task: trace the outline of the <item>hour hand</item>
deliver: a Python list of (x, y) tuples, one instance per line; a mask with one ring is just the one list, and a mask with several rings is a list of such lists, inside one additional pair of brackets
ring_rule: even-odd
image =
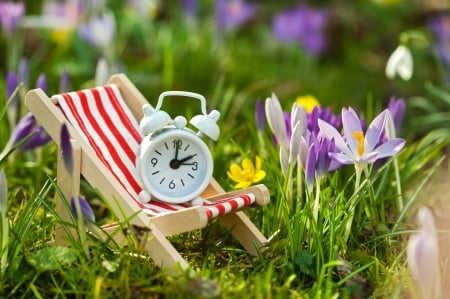
[(190, 155), (178, 161), (181, 165), (182, 164), (187, 161), (195, 157), (197, 154), (194, 154)]

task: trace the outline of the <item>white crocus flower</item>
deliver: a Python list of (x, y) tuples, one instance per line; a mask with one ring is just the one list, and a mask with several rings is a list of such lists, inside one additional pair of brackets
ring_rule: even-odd
[(439, 247), (437, 233), (435, 226), (432, 212), (426, 207), (421, 207), (418, 212), (418, 216), (419, 228), (417, 232), (410, 237), (407, 248), (407, 257), (408, 265), (417, 282), (422, 298), (440, 298), (440, 271), (439, 266), (440, 262), (439, 255)]
[(410, 80), (413, 74), (413, 58), (409, 48), (403, 45), (399, 45), (389, 58), (386, 66), (385, 73), (388, 78), (391, 79), (395, 78), (397, 74), (402, 80), (406, 81)]

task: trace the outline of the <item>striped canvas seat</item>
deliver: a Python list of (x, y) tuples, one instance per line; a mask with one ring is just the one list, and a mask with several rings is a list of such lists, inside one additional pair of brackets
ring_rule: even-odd
[[(113, 84), (57, 95), (53, 97), (66, 118), (90, 146), (100, 160), (113, 175), (119, 183), (147, 214), (154, 216), (186, 208), (186, 205), (178, 204), (168, 204), (152, 200), (148, 203), (139, 202), (138, 195), (142, 188), (137, 179), (135, 164), (136, 154), (143, 137), (139, 129), (138, 121), (134, 117), (124, 101), (118, 87)], [(228, 198), (213, 202), (204, 199), (204, 208), (207, 218), (213, 218), (254, 203), (256, 198), (253, 194), (245, 194), (240, 196)]]

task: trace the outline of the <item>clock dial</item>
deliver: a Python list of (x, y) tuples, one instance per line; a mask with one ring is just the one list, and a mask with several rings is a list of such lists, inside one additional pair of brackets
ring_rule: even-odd
[(199, 137), (190, 131), (173, 129), (156, 137), (147, 148), (143, 158), (143, 164), (141, 167), (141, 174), (143, 178), (144, 184), (154, 197), (161, 200), (173, 203), (179, 203), (195, 199), (206, 187), (212, 174), (212, 158), (208, 148)]

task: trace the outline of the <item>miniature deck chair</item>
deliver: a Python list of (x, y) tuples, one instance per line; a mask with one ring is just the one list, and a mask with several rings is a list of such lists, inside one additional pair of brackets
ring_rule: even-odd
[[(213, 218), (218, 217), (247, 251), (254, 255), (268, 241), (263, 235), (241, 210), (245, 206), (264, 205), (269, 202), (269, 192), (263, 184), (228, 193), (213, 179), (202, 195), (205, 205), (192, 207), (161, 203), (153, 200), (145, 204), (139, 201), (138, 194), (142, 190), (134, 175), (135, 168), (134, 161), (142, 136), (139, 130), (138, 122), (143, 116), (142, 105), (148, 102), (124, 74), (116, 74), (110, 78), (109, 82), (104, 86), (57, 95), (50, 98), (40, 89), (31, 90), (26, 97), (26, 105), (54, 141), (59, 142), (61, 126), (65, 122), (71, 136), (75, 168), (74, 173), (76, 189), (79, 189), (80, 176), (84, 177), (92, 187), (99, 191), (108, 202), (119, 221), (128, 221), (130, 225), (148, 230), (150, 235), (143, 246), (155, 263), (162, 268), (172, 268), (177, 265), (183, 269), (190, 267), (166, 237), (175, 234), (202, 228)], [(57, 182), (66, 198), (70, 198), (73, 187), (70, 182), (69, 176), (59, 153), (57, 169)], [(60, 217), (68, 222), (70, 217), (61, 199), (58, 199), (56, 209)], [(61, 227), (56, 227), (55, 243), (64, 245), (68, 235)], [(108, 225), (103, 231), (110, 233), (118, 231), (116, 225)], [(118, 243), (125, 241), (124, 235), (115, 234), (114, 238)]]

